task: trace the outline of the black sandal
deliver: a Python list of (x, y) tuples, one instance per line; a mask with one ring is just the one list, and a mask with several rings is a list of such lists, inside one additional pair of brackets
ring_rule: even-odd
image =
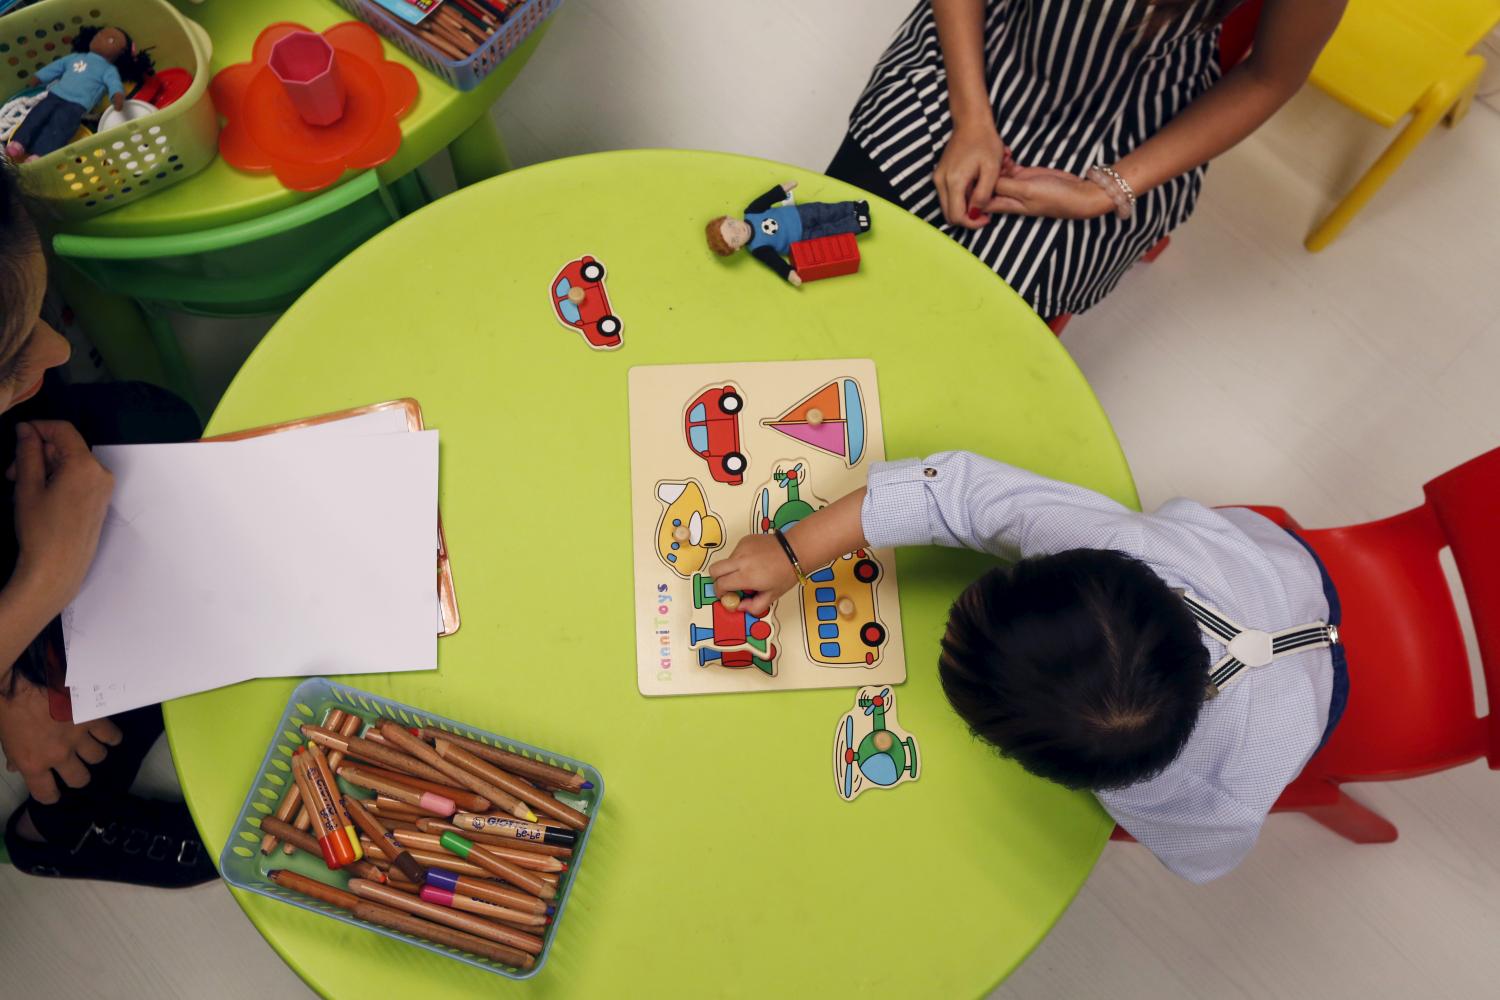
[(74, 844), (39, 842), (22, 838), (17, 832), (20, 819), (34, 802), (29, 799), (11, 815), (5, 831), (5, 842), (12, 863), (21, 872), (44, 877), (91, 879), (162, 888), (183, 888), (215, 880), (218, 876), (208, 851), (199, 836), (184, 802), (154, 801), (127, 794), (115, 800), (91, 821)]

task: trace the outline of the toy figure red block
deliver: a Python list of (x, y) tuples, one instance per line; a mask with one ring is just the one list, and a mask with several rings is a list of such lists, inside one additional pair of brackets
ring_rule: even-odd
[(860, 256), (854, 234), (844, 233), (795, 242), (791, 246), (791, 256), (794, 270), (805, 281), (809, 281), (851, 274), (859, 270)]

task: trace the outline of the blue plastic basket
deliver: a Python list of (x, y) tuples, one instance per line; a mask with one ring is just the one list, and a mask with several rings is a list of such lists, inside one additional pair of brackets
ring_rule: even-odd
[(421, 40), (410, 27), (370, 0), (336, 0), (339, 5), (370, 25), (409, 56), (455, 88), (464, 91), (473, 89), (561, 5), (562, 0), (529, 0), (513, 10), (492, 37), (462, 61), (455, 61)]
[(274, 868), (295, 870), (342, 889), (350, 876), (328, 870), (321, 859), (298, 851), (287, 857), (278, 849), (264, 857), (259, 850), (261, 816), (273, 815), (292, 784), (290, 756), (304, 741), (299, 728), (306, 723), (318, 724), (332, 707), (360, 715), (367, 721), (389, 718), (406, 726), (438, 728), (583, 775), (594, 787), (576, 794), (556, 792), (557, 799), (595, 818), (603, 798), (603, 777), (592, 766), (321, 678), (313, 678), (298, 684), (280, 718), (219, 861), (220, 872), (230, 885), (279, 900), (435, 952), (512, 979), (529, 979), (544, 967), (582, 865), (593, 823), (580, 835), (566, 871), (560, 875), (554, 920), (543, 933), (543, 947), (532, 969), (523, 972), (488, 959), (360, 920), (349, 912), (286, 889), (269, 880), (266, 873)]

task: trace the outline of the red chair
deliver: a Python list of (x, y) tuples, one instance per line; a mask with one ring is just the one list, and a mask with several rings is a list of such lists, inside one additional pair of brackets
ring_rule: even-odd
[[(1219, 53), (1220, 65), (1225, 72), (1237, 65), (1248, 53), (1252, 45), (1260, 16), (1263, 0), (1246, 0), (1223, 21), (1219, 43)], [(1167, 249), (1171, 236), (1164, 236), (1142, 256), (1141, 263), (1152, 263)], [(1063, 313), (1045, 321), (1054, 334), (1060, 336), (1073, 314)]]
[[(1491, 770), (1500, 770), (1500, 498), (1500, 451), (1498, 447), (1425, 484), (1423, 506), (1382, 520), (1341, 528), (1304, 530), (1283, 508), (1249, 508), (1298, 533), (1319, 554), (1339, 592), (1343, 615), (1341, 633), (1349, 663), (1351, 687), (1346, 712), (1329, 741), (1279, 799), (1273, 811), (1301, 812), (1358, 844), (1390, 842), (1398, 837), (1394, 825), (1341, 791), (1341, 784), (1419, 777), (1486, 757)], [(1469, 660), (1456, 608), (1437, 555), (1445, 547), (1451, 548), (1470, 608), (1491, 708), (1487, 717), (1477, 718)]]

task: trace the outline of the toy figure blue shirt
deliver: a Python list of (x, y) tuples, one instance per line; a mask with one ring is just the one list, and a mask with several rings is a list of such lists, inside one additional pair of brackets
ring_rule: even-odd
[(123, 83), (117, 68), (108, 60), (94, 52), (72, 53), (49, 64), (36, 74), (44, 84), (50, 84), (48, 91), (58, 98), (91, 110), (102, 98), (123, 91)]
[(751, 252), (766, 246), (782, 256), (788, 254), (792, 243), (802, 240), (803, 227), (802, 218), (796, 205), (782, 205), (759, 212), (747, 212), (744, 219), (752, 227), (753, 235), (748, 247)]

